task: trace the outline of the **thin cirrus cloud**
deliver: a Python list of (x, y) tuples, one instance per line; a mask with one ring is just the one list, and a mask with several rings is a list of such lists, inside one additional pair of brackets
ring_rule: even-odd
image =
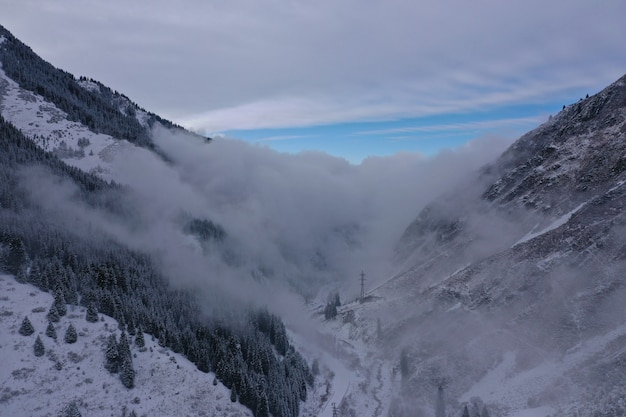
[[(354, 135), (388, 135), (404, 133), (432, 133), (449, 131), (484, 130), (491, 130), (501, 128), (510, 128), (514, 126), (526, 126), (540, 123), (545, 119), (542, 117), (524, 117), (522, 118), (516, 118), (492, 120), (475, 121), (463, 123), (455, 123), (431, 125), (403, 127), (399, 128), (393, 128), (355, 132)], [(393, 139), (411, 138), (411, 136), (396, 136), (389, 139)]]
[(261, 143), (264, 142), (269, 142), (282, 141), (300, 139), (304, 139), (308, 137), (309, 136), (303, 135), (279, 135), (275, 136), (263, 137), (255, 140), (255, 142)]

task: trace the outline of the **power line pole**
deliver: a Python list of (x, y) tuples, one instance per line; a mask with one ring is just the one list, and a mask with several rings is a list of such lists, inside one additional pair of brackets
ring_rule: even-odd
[(360, 275), (361, 291), (360, 298), (360, 302), (363, 303), (365, 298), (365, 291), (364, 289), (365, 275), (363, 270)]

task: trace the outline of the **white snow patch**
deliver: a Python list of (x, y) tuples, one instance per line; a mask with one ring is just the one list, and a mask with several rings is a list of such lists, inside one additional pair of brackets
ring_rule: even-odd
[(1, 36), (0, 37), (0, 45), (1, 45), (6, 41), (6, 37), (3, 35)]
[(447, 308), (446, 312), (450, 312), (454, 311), (458, 309), (463, 305), (461, 304), (463, 303), (459, 302), (457, 303), (448, 309)]
[(80, 80), (76, 82), (80, 85), (80, 86), (86, 90), (97, 93), (100, 93), (100, 86), (96, 83), (90, 80)]
[(554, 221), (549, 225), (543, 229), (537, 232), (534, 231), (538, 225), (535, 225), (532, 230), (514, 244), (511, 246), (513, 247), (526, 242), (535, 238), (551, 231), (565, 224), (570, 220), (573, 215), (586, 205), (586, 201), (569, 212), (561, 216)]
[(136, 108), (135, 117), (140, 124), (144, 127), (148, 127), (148, 121), (150, 117), (148, 113), (142, 110)]
[(620, 188), (626, 181), (622, 180), (618, 182), (617, 182), (615, 186), (614, 186), (608, 190), (608, 193), (612, 192)]

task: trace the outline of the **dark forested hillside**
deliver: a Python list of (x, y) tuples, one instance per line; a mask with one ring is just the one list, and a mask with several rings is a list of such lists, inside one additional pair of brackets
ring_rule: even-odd
[[(22, 180), (21, 173), (37, 167), (33, 172), (58, 177), (76, 185), (76, 200), (108, 211), (115, 216), (126, 216), (126, 211), (116, 206), (120, 195), (129, 191), (68, 166), (50, 153), (44, 152), (0, 116), (0, 268), (55, 295), (57, 301), (88, 306), (117, 319), (125, 331), (132, 335), (139, 328), (157, 338), (160, 344), (185, 355), (203, 372), (213, 371), (224, 384), (233, 391), (233, 398), (252, 410), (256, 416), (296, 417), (299, 413), (300, 401), (306, 398), (307, 388), (312, 382), (312, 376), (304, 359), (289, 344), (284, 326), (280, 319), (263, 310), (255, 310), (230, 301), (221, 308), (223, 316), (206, 316), (196, 298), (189, 292), (173, 289), (149, 255), (128, 248), (91, 230), (70, 230), (46, 218)], [(204, 234), (215, 239), (223, 232), (211, 223), (192, 223), (188, 232)], [(77, 223), (77, 228), (86, 228), (90, 226)], [(225, 298), (213, 293), (214, 299)]]

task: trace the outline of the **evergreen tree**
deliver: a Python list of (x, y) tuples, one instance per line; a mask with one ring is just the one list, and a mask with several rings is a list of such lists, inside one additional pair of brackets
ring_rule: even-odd
[(486, 406), (485, 404), (483, 407), (482, 414), (482, 416), (480, 417), (490, 417), (490, 415)]
[(52, 322), (53, 321), (48, 320), (48, 325), (45, 332), (46, 336), (47, 336), (55, 340), (57, 339), (57, 336), (55, 328)]
[(341, 305), (340, 296), (338, 292), (336, 292), (334, 298), (334, 303), (336, 307), (342, 306)]
[(60, 316), (59, 314), (55, 303), (53, 303), (53, 304), (50, 308), (48, 313), (47, 316), (49, 320), (50, 321), (55, 323), (59, 322), (60, 318)]
[(87, 306), (86, 319), (89, 323), (90, 322), (94, 323), (98, 321), (98, 312), (95, 303), (90, 303), (88, 307)]
[(66, 301), (62, 291), (58, 288), (55, 293), (54, 305), (56, 308), (58, 315), (62, 317), (66, 315), (67, 314), (67, 310)]
[(121, 361), (122, 361), (127, 358), (131, 358), (131, 354), (130, 347), (127, 336), (125, 332), (121, 332), (120, 340), (118, 346), (118, 354)]
[(107, 345), (105, 351), (105, 359), (106, 357), (105, 368), (111, 373), (117, 373), (119, 369), (119, 359), (118, 348), (115, 334), (111, 334), (107, 341)]
[(145, 341), (143, 332), (141, 328), (142, 327), (138, 327), (136, 331), (137, 331), (136, 337), (135, 338), (135, 342), (136, 346), (140, 348), (144, 348), (145, 346)]
[(234, 403), (237, 402), (237, 392), (235, 387), (233, 386), (231, 390), (230, 400)]
[(377, 338), (378, 340), (382, 339), (382, 330), (381, 321), (379, 317), (377, 320), (376, 332)]
[(67, 329), (64, 338), (65, 343), (72, 344), (76, 342), (77, 340), (77, 333), (75, 327), (71, 324), (70, 324)]
[(259, 396), (259, 400), (257, 404), (256, 411), (254, 414), (254, 417), (269, 417), (269, 409), (267, 395), (266, 397), (265, 393), (261, 393)]
[(337, 308), (334, 302), (328, 302), (324, 310), (324, 315), (326, 320), (334, 319), (337, 315)]
[(42, 341), (40, 337), (38, 335), (34, 344), (34, 352), (35, 356), (39, 357), (44, 355), (45, 351), (45, 349)]
[(135, 373), (132, 363), (132, 359), (130, 355), (122, 359), (121, 367), (120, 372), (120, 379), (122, 383), (126, 388), (131, 389), (134, 387), (134, 383)]
[(65, 407), (59, 416), (60, 417), (82, 417), (82, 416), (75, 401), (73, 401)]
[(129, 335), (131, 336), (135, 336), (136, 334), (136, 329), (132, 319), (128, 321), (127, 330)]
[(120, 364), (120, 379), (125, 387), (130, 389), (134, 387), (134, 381), (135, 373), (132, 362), (132, 356), (128, 339), (125, 332), (122, 332), (119, 342), (117, 346), (118, 356), (118, 361)]
[(29, 317), (24, 317), (23, 321), (19, 330), (19, 334), (26, 336), (32, 335), (34, 333), (34, 329), (32, 324), (28, 318)]
[(470, 415), (469, 410), (467, 405), (465, 405), (463, 411), (462, 417), (470, 417)]

